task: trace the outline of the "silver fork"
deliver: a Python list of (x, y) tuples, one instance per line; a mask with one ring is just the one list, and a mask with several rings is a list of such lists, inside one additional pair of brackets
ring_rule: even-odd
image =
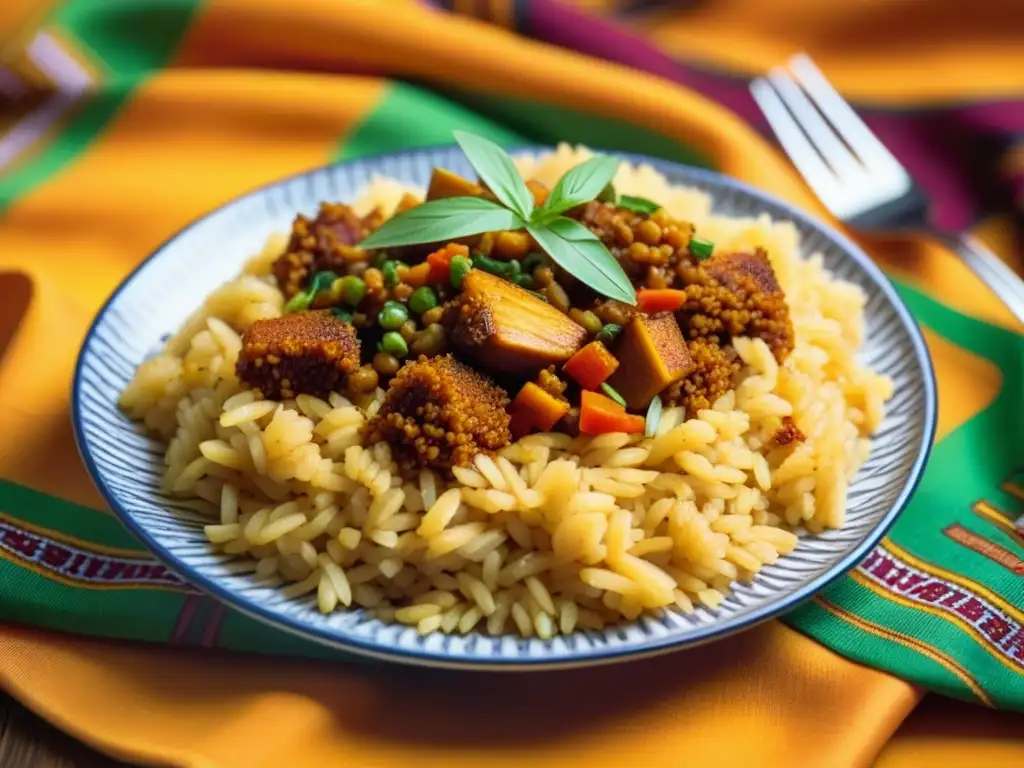
[(828, 81), (807, 55), (799, 54), (749, 85), (753, 96), (791, 161), (827, 208), (854, 231), (911, 230), (926, 233), (954, 251), (1023, 324), (1024, 320), (1024, 282), (1011, 268), (981, 242), (965, 232), (950, 233), (933, 226), (928, 213), (929, 199), (895, 158)]

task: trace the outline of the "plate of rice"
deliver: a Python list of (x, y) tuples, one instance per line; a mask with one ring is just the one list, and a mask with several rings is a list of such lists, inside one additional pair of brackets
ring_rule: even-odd
[(172, 237), (130, 275), (102, 308), (83, 343), (74, 381), (73, 416), (79, 448), (92, 478), (115, 513), (163, 562), (205, 592), (247, 615), (341, 651), (426, 666), (517, 670), (587, 665), (648, 656), (717, 639), (793, 609), (864, 558), (903, 509), (924, 468), (935, 427), (936, 387), (922, 334), (894, 290), (868, 256), (837, 232), (784, 202), (726, 176), (653, 158), (570, 146), (503, 151), (479, 137), (457, 133), (458, 146), (395, 153), (328, 166), (261, 188), (210, 213)]

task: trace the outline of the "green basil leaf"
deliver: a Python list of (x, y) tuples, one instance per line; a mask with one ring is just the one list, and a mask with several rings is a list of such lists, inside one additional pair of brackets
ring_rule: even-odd
[(454, 197), (425, 202), (392, 217), (359, 244), (365, 248), (382, 248), (445, 241), (489, 231), (522, 229), (525, 225), (524, 220), (514, 212), (486, 199), (471, 197)]
[(645, 436), (650, 437), (654, 437), (661, 419), (663, 410), (663, 404), (660, 396), (656, 395), (650, 403), (646, 414), (645, 431)]
[(516, 212), (525, 220), (529, 219), (533, 209), (533, 197), (507, 153), (495, 143), (473, 134), (462, 131), (454, 131), (453, 135), (475, 170), (493, 194), (506, 206)]
[(644, 215), (649, 215), (660, 209), (661, 205), (645, 198), (641, 197), (625, 195), (621, 195), (618, 202), (618, 206), (627, 210)]
[(636, 305), (636, 294), (631, 282), (615, 258), (592, 232), (580, 223), (560, 216), (545, 226), (528, 225), (527, 230), (538, 244), (544, 249), (559, 266), (600, 294), (632, 305)]
[(534, 215), (540, 214), (546, 219), (562, 213), (577, 206), (595, 199), (608, 187), (615, 175), (619, 165), (619, 159), (606, 155), (596, 155), (566, 172), (555, 185), (544, 204)]

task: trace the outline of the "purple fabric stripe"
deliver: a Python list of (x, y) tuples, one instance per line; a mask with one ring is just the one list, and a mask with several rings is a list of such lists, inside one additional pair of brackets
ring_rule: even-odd
[[(933, 215), (937, 224), (951, 229), (968, 227), (982, 213), (981, 204), (999, 204), (998, 193), (1007, 194), (1006, 179), (999, 179), (993, 158), (998, 142), (1009, 143), (1008, 132), (1024, 132), (1024, 101), (964, 105), (945, 110), (902, 112), (876, 109), (865, 114), (866, 121), (933, 199)], [(641, 36), (605, 19), (588, 14), (556, 0), (520, 0), (520, 18), (525, 18), (528, 34), (539, 40), (639, 69), (681, 84), (730, 109), (762, 133), (771, 136), (769, 128), (748, 91), (746, 82), (735, 77), (715, 75), (677, 62)]]

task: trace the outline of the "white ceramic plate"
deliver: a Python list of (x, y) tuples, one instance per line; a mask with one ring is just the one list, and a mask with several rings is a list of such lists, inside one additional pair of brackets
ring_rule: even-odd
[(621, 155), (629, 161), (650, 163), (673, 183), (698, 187), (712, 194), (719, 212), (736, 216), (767, 215), (793, 221), (801, 233), (803, 253), (820, 252), (831, 272), (862, 287), (868, 295), (865, 361), (895, 379), (895, 393), (869, 459), (850, 487), (846, 522), (842, 529), (803, 539), (793, 553), (762, 569), (750, 585), (739, 584), (716, 610), (701, 608), (688, 616), (673, 610), (601, 631), (582, 631), (548, 641), (482, 634), (421, 636), (411, 627), (383, 623), (358, 610), (320, 614), (313, 596), (292, 601), (224, 567), (228, 559), (211, 551), (201, 528), (208, 521), (160, 492), (164, 447), (147, 436), (117, 409), (117, 398), (135, 370), (213, 289), (233, 276), (271, 233), (287, 231), (296, 212), (314, 213), (322, 200), (352, 200), (376, 173), (424, 187), (435, 165), (468, 175), (472, 172), (460, 150), (450, 147), (384, 155), (326, 167), (278, 182), (235, 200), (186, 227), (151, 255), (115, 292), (98, 315), (83, 344), (74, 380), (73, 417), (80, 451), (97, 486), (118, 516), (162, 561), (197, 586), (236, 609), (275, 626), (341, 650), (379, 658), (439, 667), (507, 669), (578, 666), (647, 656), (720, 638), (790, 610), (854, 566), (884, 534), (906, 503), (924, 468), (934, 432), (936, 401), (934, 378), (921, 333), (889, 282), (859, 248), (833, 230), (771, 196), (722, 175), (648, 157)]

